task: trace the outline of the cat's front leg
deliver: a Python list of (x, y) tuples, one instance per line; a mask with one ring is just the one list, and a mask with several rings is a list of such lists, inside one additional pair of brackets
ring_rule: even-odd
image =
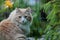
[(16, 40), (26, 40), (26, 37), (22, 34), (16, 34), (14, 38)]

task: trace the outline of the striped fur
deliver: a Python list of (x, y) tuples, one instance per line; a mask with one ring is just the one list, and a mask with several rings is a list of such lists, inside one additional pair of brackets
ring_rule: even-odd
[[(16, 36), (18, 36), (18, 33), (20, 35), (19, 38), (20, 36), (25, 38), (24, 34), (23, 36), (23, 31), (13, 23), (8, 20), (3, 20), (0, 24), (0, 40), (16, 40)], [(24, 40), (25, 40), (25, 39), (24, 38)]]

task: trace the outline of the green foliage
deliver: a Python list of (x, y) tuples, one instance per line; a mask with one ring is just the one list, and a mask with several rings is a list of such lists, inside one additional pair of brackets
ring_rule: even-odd
[(47, 2), (49, 3), (44, 4), (44, 6), (43, 6), (45, 11), (47, 15), (51, 12), (52, 8), (52, 6), (53, 6), (51, 2)]
[(14, 8), (19, 7), (19, 8), (23, 8), (27, 6), (24, 2), (23, 0), (17, 0), (15, 1), (14, 2)]
[(2, 4), (4, 3), (4, 0), (0, 0), (0, 7), (1, 5)]
[[(57, 1), (58, 0), (52, 1), (47, 3), (47, 8), (46, 8), (46, 5), (43, 7), (46, 8), (45, 12), (47, 13), (50, 9), (49, 7), (51, 6), (52, 8), (47, 17), (47, 21), (49, 22), (48, 26), (46, 27), (46, 30), (45, 30), (46, 36), (45, 36), (45, 40), (60, 40), (60, 27), (59, 26), (60, 26), (60, 16), (59, 15), (60, 12), (59, 11), (60, 11), (60, 3), (59, 3), (60, 1)], [(51, 3), (52, 3), (52, 4)], [(51, 4), (51, 5), (50, 4)], [(50, 6), (49, 6), (50, 5)], [(47, 10), (47, 11), (46, 11)]]

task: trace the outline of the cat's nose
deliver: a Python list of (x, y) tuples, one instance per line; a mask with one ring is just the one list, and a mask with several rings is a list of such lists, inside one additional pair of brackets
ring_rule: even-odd
[(20, 21), (23, 23), (25, 23), (25, 20)]
[(23, 23), (25, 22), (23, 21), (22, 21)]
[(21, 20), (23, 23), (27, 20), (23, 17), (22, 16)]

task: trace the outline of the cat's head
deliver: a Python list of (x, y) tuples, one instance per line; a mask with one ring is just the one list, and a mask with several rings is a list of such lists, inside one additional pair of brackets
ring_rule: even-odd
[[(17, 23), (18, 26), (18, 24), (23, 26), (21, 27), (22, 29), (27, 31), (28, 33), (30, 31), (30, 27), (27, 26), (31, 24), (33, 19), (32, 15), (31, 8), (27, 7), (29, 8), (24, 8), (26, 9), (22, 8), (24, 9), (18, 8), (17, 8), (13, 11), (11, 13), (9, 17), (9, 18), (12, 22)], [(26, 25), (26, 27), (22, 27), (25, 26)]]
[(30, 24), (32, 20), (31, 8), (27, 8), (23, 9), (19, 8), (17, 8), (11, 13), (10, 17), (13, 21), (17, 22), (22, 25)]

